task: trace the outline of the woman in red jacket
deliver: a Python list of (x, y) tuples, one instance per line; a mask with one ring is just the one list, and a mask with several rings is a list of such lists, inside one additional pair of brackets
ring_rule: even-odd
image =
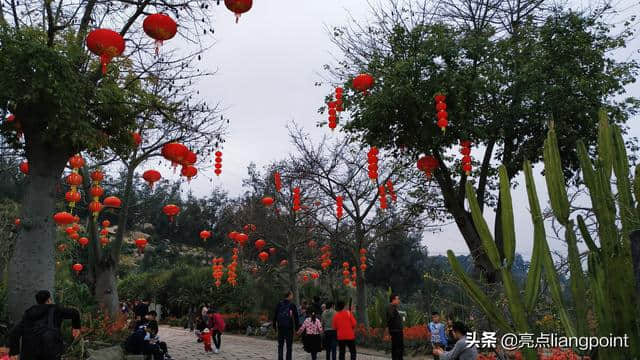
[(334, 317), (332, 327), (336, 329), (339, 349), (339, 360), (345, 360), (347, 345), (349, 348), (350, 356), (351, 360), (356, 360), (355, 333), (356, 321), (351, 312), (345, 308), (345, 301), (338, 301), (336, 307), (337, 312)]

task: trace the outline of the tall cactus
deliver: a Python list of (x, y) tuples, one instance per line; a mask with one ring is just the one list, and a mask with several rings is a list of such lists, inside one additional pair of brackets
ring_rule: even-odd
[[(577, 227), (588, 248), (588, 277), (584, 273), (577, 244), (576, 222), (572, 219), (555, 131), (551, 128), (544, 145), (545, 178), (554, 217), (565, 229), (565, 239), (568, 245), (571, 295), (575, 309), (573, 317), (568, 312), (546, 237), (544, 225), (530, 163), (524, 162), (524, 172), (531, 216), (534, 227), (534, 247), (523, 295), (510, 275), (515, 249), (515, 237), (509, 181), (504, 166), (499, 167), (502, 232), (503, 230), (505, 262), (500, 264), (498, 250), (478, 205), (473, 187), (467, 183), (466, 193), (473, 220), (492, 265), (502, 274), (505, 295), (509, 301), (510, 323), (504, 320), (500, 310), (463, 270), (452, 251), (448, 250), (448, 257), (454, 272), (461, 280), (470, 295), (501, 330), (523, 332), (533, 330), (527, 320), (532, 318), (534, 305), (539, 295), (541, 278), (543, 274), (566, 336), (589, 336), (587, 317), (590, 304), (597, 321), (598, 327), (595, 335), (606, 336), (610, 334), (621, 336), (627, 335), (631, 343), (631, 348), (613, 348), (599, 349), (599, 357), (616, 360), (640, 358), (640, 338), (638, 304), (634, 291), (634, 276), (631, 257), (629, 233), (640, 227), (640, 206), (638, 202), (640, 194), (640, 168), (635, 169), (636, 181), (630, 181), (629, 162), (620, 129), (609, 125), (605, 112), (600, 112), (598, 157), (593, 164), (583, 143), (579, 141), (577, 148), (584, 181), (588, 189), (598, 225), (598, 245), (589, 232), (583, 218), (577, 215)], [(613, 193), (611, 187), (611, 175), (615, 173), (617, 192)], [(536, 357), (530, 353), (524, 353), (529, 360)]]

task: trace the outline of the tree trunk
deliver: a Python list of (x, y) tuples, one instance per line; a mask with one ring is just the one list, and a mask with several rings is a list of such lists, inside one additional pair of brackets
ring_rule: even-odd
[(117, 270), (115, 265), (110, 262), (102, 262), (95, 265), (95, 286), (94, 297), (103, 310), (113, 319), (119, 314), (119, 301), (117, 289), (116, 274)]
[(17, 237), (14, 252), (9, 264), (8, 299), (8, 307), (9, 317), (12, 322), (18, 321), (25, 310), (35, 302), (34, 295), (39, 290), (49, 290), (53, 294), (55, 282), (55, 268), (54, 245), (56, 237), (55, 225), (52, 218), (56, 211), (56, 191), (69, 154), (66, 152), (42, 142), (40, 136), (37, 134), (30, 137), (26, 145), (26, 153), (30, 168), (30, 172), (22, 201), (22, 205), (20, 218), (22, 222)]
[(297, 258), (295, 250), (290, 246), (288, 250), (289, 256), (288, 264), (289, 286), (289, 290), (293, 292), (293, 296), (295, 304), (300, 304), (300, 300), (297, 279), (297, 271), (296, 264)]
[(358, 270), (357, 274), (356, 299), (356, 317), (359, 324), (362, 324), (366, 327), (368, 327), (367, 301), (366, 290), (366, 284), (365, 279), (362, 272)]

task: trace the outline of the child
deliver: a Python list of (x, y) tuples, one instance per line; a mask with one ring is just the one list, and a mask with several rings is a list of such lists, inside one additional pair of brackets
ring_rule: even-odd
[(310, 309), (311, 314), (309, 318), (305, 319), (303, 324), (298, 331), (298, 336), (304, 332), (305, 332), (303, 339), (303, 346), (305, 351), (311, 354), (312, 360), (316, 360), (318, 352), (322, 351), (322, 342), (321, 335), (323, 331), (321, 320), (316, 316), (315, 309)]
[[(431, 339), (432, 345), (434, 349), (446, 349), (447, 343), (444, 324), (440, 322), (440, 316), (438, 312), (432, 312), (432, 321), (428, 325), (428, 329), (431, 334)], [(436, 353), (434, 352), (436, 360), (438, 358)]]
[(10, 360), (9, 354), (9, 350), (8, 343), (4, 337), (0, 336), (0, 360)]
[(202, 338), (204, 346), (204, 349), (205, 353), (213, 352), (212, 351), (212, 339), (210, 330), (207, 328), (205, 328), (202, 333)]

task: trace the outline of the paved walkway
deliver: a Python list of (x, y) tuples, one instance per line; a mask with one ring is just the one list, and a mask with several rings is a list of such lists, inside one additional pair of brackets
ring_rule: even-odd
[[(219, 354), (205, 354), (203, 345), (196, 342), (195, 337), (191, 332), (178, 328), (162, 327), (159, 333), (161, 340), (166, 342), (168, 346), (169, 352), (175, 360), (203, 360), (207, 359), (234, 360), (273, 360), (277, 359), (277, 346), (275, 341), (267, 340), (262, 338), (231, 335), (223, 334), (222, 340), (221, 350)], [(294, 343), (293, 360), (307, 360), (311, 358), (309, 354), (305, 353), (299, 343)], [(362, 354), (358, 354), (358, 360), (373, 360), (390, 359), (390, 355), (386, 356)], [(317, 355), (319, 359), (325, 359), (324, 352)]]

